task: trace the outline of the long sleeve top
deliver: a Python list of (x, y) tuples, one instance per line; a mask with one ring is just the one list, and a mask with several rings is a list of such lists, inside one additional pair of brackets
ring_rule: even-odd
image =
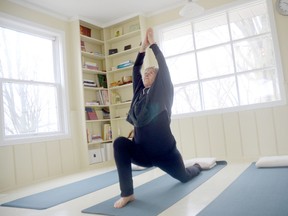
[(150, 47), (152, 50), (158, 63), (159, 69), (154, 82), (150, 88), (146, 91), (142, 80), (141, 71), (142, 66), (145, 55), (145, 52), (141, 53), (138, 53), (133, 69), (133, 90), (134, 94), (132, 100), (131, 106), (126, 120), (136, 127), (140, 127), (144, 126), (148, 124), (158, 115), (163, 111), (167, 111), (168, 115), (169, 121), (170, 122), (174, 91), (173, 86), (168, 68), (164, 57), (162, 53), (157, 44), (152, 44)]

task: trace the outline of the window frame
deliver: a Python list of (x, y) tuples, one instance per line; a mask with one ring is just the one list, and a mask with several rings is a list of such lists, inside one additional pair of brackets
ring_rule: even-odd
[[(245, 4), (252, 4), (256, 2), (265, 2), (267, 6), (268, 17), (270, 24), (270, 28), (271, 36), (273, 41), (275, 61), (275, 67), (277, 70), (279, 89), (281, 100), (263, 103), (252, 104), (244, 105), (238, 105), (233, 107), (212, 109), (210, 110), (203, 110), (194, 112), (175, 114), (172, 113), (172, 118), (178, 118), (194, 116), (198, 116), (215, 114), (219, 114), (249, 110), (268, 108), (285, 105), (287, 102), (286, 95), (285, 82), (281, 57), (277, 32), (274, 15), (274, 10), (273, 3), (269, 0), (255, 0), (251, 1), (247, 0), (239, 0), (234, 2), (230, 3), (211, 9), (205, 10), (204, 14), (194, 18), (181, 18), (175, 21), (160, 25), (155, 28), (156, 38), (159, 43), (160, 48), (162, 48), (162, 42), (161, 33), (163, 30), (171, 28), (175, 26), (179, 26), (203, 20), (208, 17), (216, 15), (218, 13), (227, 13), (226, 11), (231, 9), (238, 8)], [(184, 82), (180, 84), (174, 84), (174, 87), (188, 85)], [(179, 56), (186, 53), (180, 53), (172, 55), (168, 57)], [(213, 45), (208, 47), (202, 48), (200, 50), (208, 49), (216, 45)], [(226, 42), (225, 44), (231, 44), (230, 40), (228, 43)], [(198, 78), (197, 80), (192, 82), (199, 82)], [(235, 41), (241, 41), (241, 39)], [(200, 99), (203, 100), (203, 98)]]
[(0, 146), (41, 142), (56, 140), (66, 139), (71, 137), (69, 115), (69, 106), (68, 89), (66, 65), (65, 52), (65, 32), (22, 19), (2, 13), (0, 13), (0, 26), (6, 28), (17, 31), (36, 36), (47, 38), (54, 40), (53, 45), (53, 57), (55, 64), (54, 66), (55, 82), (51, 83), (45, 83), (45, 85), (51, 85), (56, 87), (57, 97), (58, 112), (57, 112), (59, 123), (59, 130), (56, 132), (36, 133), (34, 134), (5, 136), (4, 127), (4, 113), (3, 98), (2, 83), (10, 82), (15, 83), (33, 84), (37, 83), (41, 85), (41, 81), (31, 81), (15, 79), (0, 78), (0, 126)]

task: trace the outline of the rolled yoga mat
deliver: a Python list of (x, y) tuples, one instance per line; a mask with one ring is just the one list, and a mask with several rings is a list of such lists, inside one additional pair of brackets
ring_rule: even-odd
[(215, 167), (209, 170), (204, 170), (197, 176), (188, 182), (186, 183), (182, 183), (173, 178), (167, 174), (164, 175), (155, 179), (136, 188), (135, 188), (134, 192), (137, 197), (135, 201), (127, 204), (124, 208), (118, 209), (113, 207), (115, 201), (116, 201), (121, 197), (117, 196), (110, 199), (86, 209), (82, 211), (83, 213), (98, 214), (102, 215), (133, 216), (152, 216), (157, 215), (168, 208), (187, 195), (223, 168), (228, 164), (224, 161), (219, 161)]
[[(114, 184), (118, 182), (118, 175), (116, 170), (114, 170), (109, 172), (92, 177), (79, 181), (62, 186), (52, 189), (38, 193), (28, 196), (9, 202), (3, 204), (0, 206), (12, 207), (33, 209), (40, 210), (49, 208), (68, 201), (96, 191)], [(144, 169), (146, 170), (136, 171), (132, 172), (133, 176), (136, 176), (145, 172), (152, 169)]]
[(288, 216), (288, 167), (275, 168), (256, 168), (255, 163), (252, 163), (245, 171), (212, 202), (196, 216)]

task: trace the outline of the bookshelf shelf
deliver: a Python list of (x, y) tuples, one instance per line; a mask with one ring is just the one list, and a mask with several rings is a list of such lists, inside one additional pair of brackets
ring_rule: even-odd
[(114, 37), (106, 41), (109, 43), (113, 43), (126, 40), (130, 38), (138, 35), (141, 34), (140, 28), (139, 30), (132, 31), (130, 32), (117, 37)]
[(132, 83), (127, 83), (129, 84), (124, 84), (119, 86), (111, 87), (110, 90), (114, 90), (123, 88), (132, 87)]
[(86, 123), (90, 123), (101, 122), (108, 122), (112, 119), (98, 119), (96, 120), (86, 120)]
[(90, 90), (95, 91), (105, 90), (105, 88), (101, 87), (94, 87), (84, 86), (85, 91), (86, 90)]
[(106, 75), (107, 73), (103, 71), (95, 70), (84, 68), (82, 68), (82, 72), (87, 74), (91, 74), (95, 75), (99, 74)]
[(125, 117), (127, 116), (123, 117), (119, 116), (121, 117), (116, 117), (110, 120), (113, 121), (126, 120), (127, 117)]
[(100, 40), (90, 37), (84, 35), (80, 35), (82, 41), (89, 43), (100, 45), (104, 45), (104, 41)]
[(112, 143), (113, 140), (103, 140), (99, 141), (93, 141), (86, 144), (90, 145), (95, 145), (108, 144)]
[(112, 70), (111, 70), (106, 73), (112, 74), (113, 73), (122, 72), (126, 70), (132, 70), (133, 69), (133, 65), (131, 65), (131, 66), (123, 68)]
[(90, 105), (86, 104), (85, 107), (97, 108), (101, 109), (99, 108), (105, 108), (110, 106), (108, 105)]
[(127, 55), (137, 51), (140, 49), (140, 46), (138, 46), (133, 48), (132, 48), (128, 50), (122, 51), (119, 52), (111, 55), (108, 55), (107, 58), (110, 59), (114, 57), (118, 57)]
[(81, 51), (82, 56), (93, 59), (105, 60), (105, 56), (103, 55), (99, 55), (89, 52)]
[(118, 108), (116, 107), (120, 108), (125, 107), (131, 105), (131, 101), (128, 101), (119, 103), (113, 104), (111, 104), (111, 107), (115, 107)]

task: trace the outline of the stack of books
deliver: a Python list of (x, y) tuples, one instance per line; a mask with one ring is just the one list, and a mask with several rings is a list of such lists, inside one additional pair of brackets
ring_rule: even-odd
[(117, 69), (125, 68), (133, 65), (135, 63), (133, 61), (129, 60), (124, 62), (123, 62), (118, 65), (117, 64)]
[(85, 62), (83, 66), (85, 68), (92, 70), (98, 70), (99, 68), (96, 63), (92, 62)]
[(86, 87), (97, 87), (96, 83), (92, 80), (88, 80), (87, 79), (83, 80), (83, 85)]
[(98, 133), (97, 135), (93, 134), (92, 136), (91, 134), (91, 139), (92, 143), (100, 143), (104, 140), (102, 138)]
[(84, 104), (87, 106), (95, 106), (99, 105), (99, 102), (95, 101), (88, 101)]
[(99, 57), (103, 57), (105, 56), (101, 53), (96, 51), (92, 53), (94, 54), (94, 55)]

